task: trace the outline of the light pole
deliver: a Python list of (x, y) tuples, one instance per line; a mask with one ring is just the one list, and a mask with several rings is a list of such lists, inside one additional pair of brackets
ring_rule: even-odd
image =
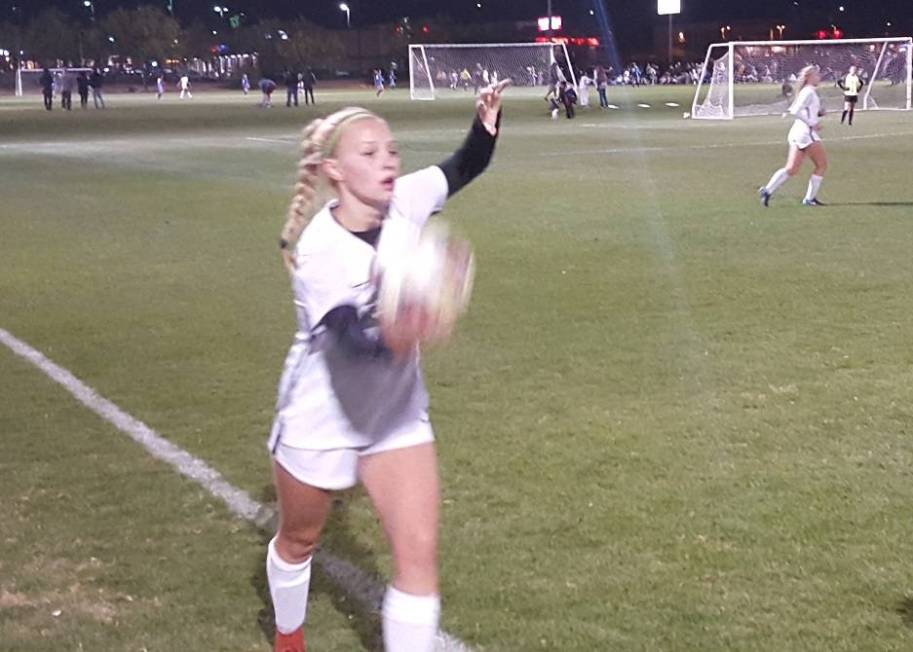
[(351, 10), (348, 4), (343, 2), (338, 5), (338, 8), (346, 14), (347, 28), (351, 28)]
[(776, 28), (779, 32), (779, 39), (783, 41), (783, 37), (784, 31), (786, 29), (786, 25), (782, 24), (777, 24)]
[(225, 14), (230, 11), (228, 7), (216, 5), (212, 8), (214, 12), (219, 14), (220, 18), (224, 19)]
[(94, 23), (95, 19), (95, 11), (94, 2), (91, 0), (83, 0), (83, 6), (89, 9), (91, 15), (91, 19)]

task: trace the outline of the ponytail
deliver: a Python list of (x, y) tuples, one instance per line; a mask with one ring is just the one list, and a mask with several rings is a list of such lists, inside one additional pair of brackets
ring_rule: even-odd
[(378, 118), (375, 114), (357, 107), (350, 107), (336, 112), (324, 118), (315, 119), (304, 128), (302, 135), (302, 157), (299, 161), (294, 192), (288, 211), (286, 221), (281, 231), (279, 244), (284, 263), (291, 273), (296, 267), (294, 252), (296, 243), (314, 215), (320, 188), (323, 160), (333, 154), (343, 127), (356, 119), (369, 118)]

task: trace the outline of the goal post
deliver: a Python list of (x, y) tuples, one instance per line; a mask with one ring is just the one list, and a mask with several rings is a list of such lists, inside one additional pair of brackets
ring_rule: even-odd
[[(44, 68), (38, 68), (30, 69), (17, 67), (15, 74), (15, 97), (21, 97), (27, 92), (31, 90), (38, 91), (40, 76), (44, 73)], [(71, 67), (67, 68), (55, 67), (47, 69), (55, 76), (60, 75), (65, 71), (75, 74), (82, 72), (91, 73), (94, 69), (86, 67)]]
[(708, 48), (693, 100), (691, 114), (694, 119), (732, 119), (745, 116), (779, 115), (787, 110), (796, 92), (795, 84), (799, 70), (808, 65), (817, 65), (823, 78), (818, 91), (826, 110), (837, 110), (842, 106), (844, 94), (836, 84), (847, 72), (850, 66), (855, 66), (865, 83), (859, 107), (864, 110), (910, 110), (913, 86), (913, 37), (897, 38), (784, 41), (737, 41), (711, 44)]
[(549, 68), (556, 62), (569, 83), (577, 84), (576, 75), (564, 43), (487, 43), (483, 44), (409, 44), (410, 97), (414, 100), (436, 100), (445, 93), (459, 91), (476, 91), (482, 86), (507, 78), (512, 79), (514, 86), (533, 87), (548, 85), (549, 79)]

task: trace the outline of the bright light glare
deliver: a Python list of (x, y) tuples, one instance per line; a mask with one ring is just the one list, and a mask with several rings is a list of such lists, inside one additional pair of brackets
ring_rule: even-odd
[(657, 11), (659, 15), (664, 15), (677, 14), (681, 13), (681, 0), (658, 0)]

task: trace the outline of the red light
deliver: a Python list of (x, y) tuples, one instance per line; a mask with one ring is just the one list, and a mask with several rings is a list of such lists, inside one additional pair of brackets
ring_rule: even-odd
[(430, 32), (429, 27), (426, 25), (422, 27), (422, 32), (426, 34)]
[(580, 46), (599, 47), (599, 39), (595, 37), (577, 37), (555, 36), (550, 38), (546, 36), (538, 36), (534, 38), (536, 43), (552, 43)]
[(833, 38), (836, 39), (841, 39), (843, 36), (843, 32), (842, 30), (838, 28), (834, 28), (833, 33)]
[(824, 30), (819, 30), (817, 33), (817, 37), (819, 40), (823, 40), (827, 39), (828, 36), (826, 31)]

